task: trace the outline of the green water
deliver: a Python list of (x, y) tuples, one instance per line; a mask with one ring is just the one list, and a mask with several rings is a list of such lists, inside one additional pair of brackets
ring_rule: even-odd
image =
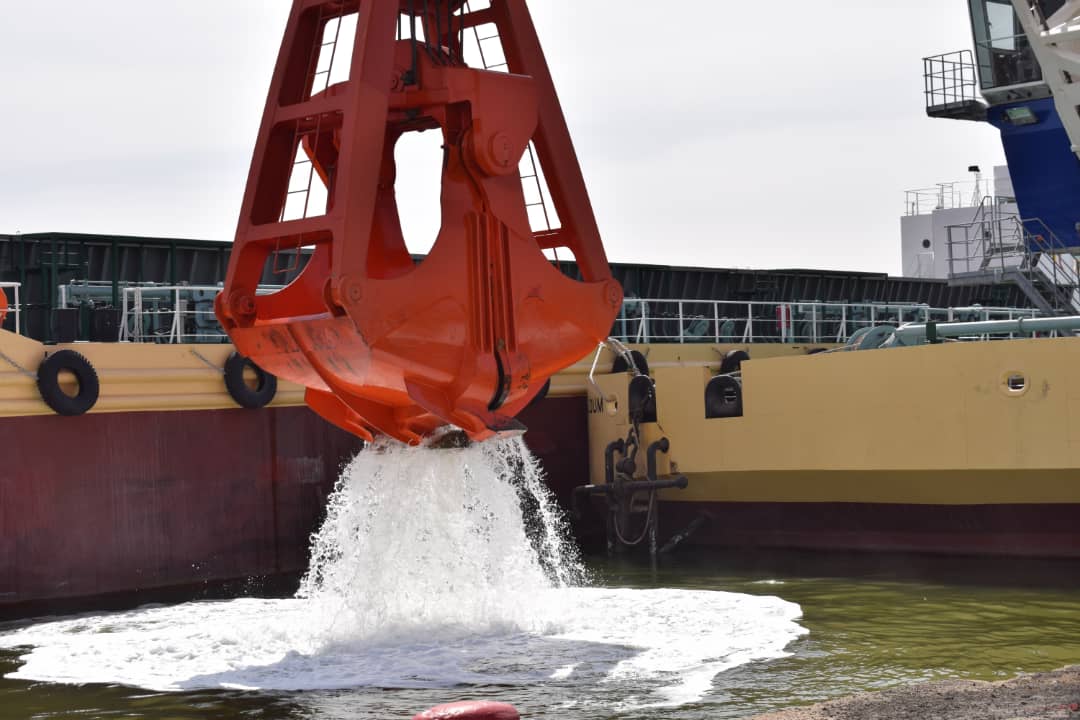
[(768, 558), (757, 566), (745, 559), (728, 561), (735, 569), (705, 557), (685, 558), (654, 571), (642, 568), (608, 567), (609, 582), (661, 586), (675, 584), (695, 588), (717, 588), (753, 594), (774, 594), (803, 607), (802, 625), (811, 631), (788, 647), (791, 657), (737, 668), (716, 678), (713, 701), (696, 715), (693, 711), (663, 716), (684, 718), (727, 717), (734, 718), (912, 682), (950, 678), (993, 680), (1080, 663), (1080, 564), (1068, 562), (980, 560), (953, 558), (788, 555)]
[[(574, 689), (557, 683), (542, 688), (475, 687), (446, 690), (360, 690), (265, 693), (226, 691), (165, 694), (110, 686), (64, 686), (0, 679), (0, 719), (49, 718), (280, 718), (315, 720), (406, 717), (435, 703), (467, 698), (498, 699), (516, 703), (526, 718), (737, 718), (861, 691), (938, 678), (1002, 679), (1024, 671), (1046, 670), (1080, 662), (1080, 564), (1042, 561), (1001, 562), (958, 559), (847, 557), (803, 555), (756, 556), (681, 555), (654, 568), (643, 562), (594, 560), (592, 564), (606, 585), (624, 587), (667, 587), (720, 590), (778, 597), (800, 604), (807, 634), (789, 645), (790, 657), (744, 665), (718, 675), (707, 697), (690, 705), (617, 715), (594, 711), (579, 715), (564, 708)], [(16, 652), (0, 653), (0, 675), (19, 666)]]

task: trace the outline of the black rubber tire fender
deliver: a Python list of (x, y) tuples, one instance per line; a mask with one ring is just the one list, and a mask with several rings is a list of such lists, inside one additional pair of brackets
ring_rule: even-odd
[[(81, 354), (72, 350), (62, 349), (48, 355), (38, 368), (37, 375), (37, 385), (43, 401), (56, 413), (63, 416), (78, 416), (84, 414), (94, 407), (100, 395), (100, 382), (96, 371), (90, 362)], [(73, 396), (67, 394), (60, 386), (59, 376), (64, 370), (74, 374), (78, 384), (78, 393)]]
[(743, 413), (742, 385), (736, 379), (728, 375), (719, 375), (712, 378), (707, 385), (705, 391), (705, 415), (707, 419), (741, 417)]
[[(224, 378), (226, 387), (230, 395), (239, 406), (250, 409), (260, 409), (272, 402), (276, 394), (277, 386), (277, 380), (275, 376), (261, 368), (248, 358), (234, 351), (227, 360), (224, 367)], [(257, 385), (254, 389), (248, 385), (244, 378), (244, 370), (249, 367), (255, 372), (257, 379)]]
[(649, 423), (657, 421), (656, 397), (655, 382), (646, 375), (639, 375), (632, 378), (628, 386), (628, 409), (631, 419), (635, 418), (641, 422)]
[(750, 356), (748, 352), (744, 350), (731, 350), (723, 356), (720, 368), (720, 374), (729, 374), (741, 370), (741, 366), (744, 361), (750, 360)]
[[(637, 350), (631, 350), (630, 354), (634, 364), (641, 375), (649, 375), (649, 368), (647, 360), (641, 352)], [(629, 365), (625, 356), (620, 354), (615, 357), (612, 368), (612, 373), (619, 373), (629, 371)]]

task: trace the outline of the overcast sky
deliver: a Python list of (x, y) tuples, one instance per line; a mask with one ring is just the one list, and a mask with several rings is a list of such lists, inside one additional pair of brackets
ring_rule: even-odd
[[(857, 0), (746, 2), (731, 0), (685, 0), (679, 3), (597, 0), (533, 0), (531, 7), (565, 110), (611, 260), (725, 267), (804, 267), (899, 272), (899, 222), (905, 189), (967, 178), (967, 165), (980, 164), (986, 172), (1004, 160), (996, 131), (986, 125), (925, 118), (920, 57), (972, 46), (964, 0)], [(0, 232), (66, 231), (231, 240), (268, 84), (291, 2), (287, 0), (53, 0), (39, 3), (6, 3), (0, 30), (0, 121), (8, 139), (0, 181)], [(437, 226), (434, 199), (403, 170), (399, 189), (412, 248), (428, 246)]]

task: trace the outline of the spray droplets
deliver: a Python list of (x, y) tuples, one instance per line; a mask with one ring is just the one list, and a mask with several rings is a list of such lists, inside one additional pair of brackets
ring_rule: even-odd
[(328, 506), (327, 519), (313, 539), (312, 562), (298, 595), (319, 604), (333, 620), (332, 633), (364, 638), (399, 634), (419, 628), (456, 628), (471, 633), (502, 629), (541, 630), (551, 616), (553, 590), (585, 581), (582, 566), (536, 462), (519, 439), (475, 444), (462, 449), (413, 448), (384, 440), (358, 455), (343, 473)]

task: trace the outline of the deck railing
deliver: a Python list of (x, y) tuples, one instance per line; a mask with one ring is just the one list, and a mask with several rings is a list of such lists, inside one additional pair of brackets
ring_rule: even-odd
[[(222, 286), (140, 286), (122, 287), (122, 313), (118, 340), (122, 342), (191, 343), (227, 343), (229, 339), (214, 315), (214, 300)], [(259, 286), (257, 294), (263, 295), (279, 290), (282, 286)]]
[(1016, 319), (1039, 316), (1036, 309), (979, 306), (944, 308), (935, 308), (924, 304), (894, 303), (784, 302), (665, 299), (631, 299), (626, 300), (616, 322), (614, 336), (623, 342), (646, 343), (843, 343), (861, 328), (889, 324), (897, 326), (907, 322), (936, 322)]
[[(874, 303), (742, 301), (640, 298), (626, 298), (612, 330), (612, 336), (626, 343), (843, 343), (861, 328), (886, 324), (899, 325), (907, 322), (1004, 320), (1039, 316), (1038, 310), (981, 306), (938, 308), (912, 303)], [(140, 286), (122, 287), (122, 313), (118, 340), (127, 342), (198, 343), (229, 342), (213, 313), (213, 302), (220, 286)], [(275, 292), (278, 286), (259, 286), (259, 295)]]

